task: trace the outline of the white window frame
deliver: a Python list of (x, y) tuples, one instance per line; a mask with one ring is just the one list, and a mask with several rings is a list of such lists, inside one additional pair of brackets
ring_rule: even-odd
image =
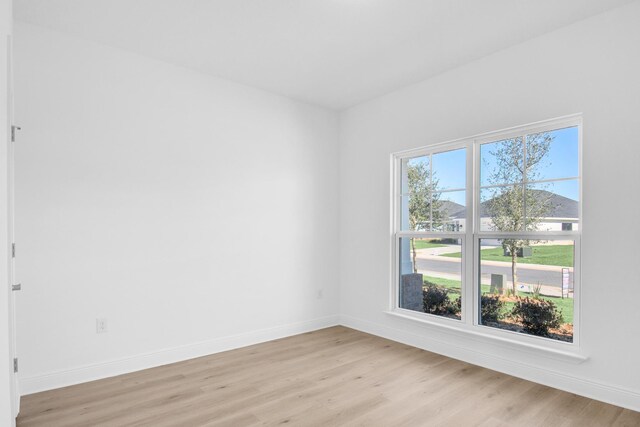
[[(573, 360), (586, 360), (580, 353), (581, 295), (580, 259), (581, 235), (584, 228), (582, 210), (582, 114), (563, 117), (478, 135), (467, 138), (441, 143), (395, 153), (391, 155), (391, 234), (390, 238), (391, 256), (391, 281), (388, 313), (444, 329), (453, 333), (471, 334), (493, 340), (555, 353)], [(578, 134), (578, 177), (567, 178), (578, 180), (578, 230), (531, 231), (513, 232), (480, 231), (480, 218), (476, 213), (480, 204), (480, 146), (484, 144), (524, 135), (562, 129), (577, 126)], [(515, 236), (536, 239), (557, 239), (574, 240), (574, 301), (573, 338), (572, 343), (482, 325), (479, 321), (480, 257), (480, 240)], [(403, 231), (401, 226), (402, 160), (453, 150), (466, 147), (466, 209), (465, 228), (464, 232)], [(462, 252), (462, 307), (461, 320), (399, 308), (400, 273), (400, 239), (412, 237), (429, 238), (454, 238), (462, 240)], [(566, 178), (540, 181), (560, 181)]]

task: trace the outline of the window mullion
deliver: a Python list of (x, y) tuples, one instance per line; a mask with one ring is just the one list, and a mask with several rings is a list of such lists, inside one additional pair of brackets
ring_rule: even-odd
[(430, 154), (429, 157), (429, 192), (430, 202), (429, 209), (429, 230), (433, 232), (433, 203), (434, 199), (433, 192), (433, 154)]
[(521, 187), (523, 201), (522, 206), (523, 211), (522, 213), (523, 217), (522, 231), (527, 231), (527, 226), (526, 228), (527, 220), (527, 194), (526, 190), (527, 184), (527, 174), (528, 170), (527, 163), (527, 135), (523, 135), (523, 166), (522, 189)]
[(464, 270), (463, 283), (463, 301), (462, 320), (469, 326), (475, 324), (476, 312), (475, 305), (476, 301), (474, 266), (474, 240), (473, 236), (474, 232), (475, 203), (474, 201), (475, 197), (474, 184), (476, 177), (475, 165), (476, 161), (475, 143), (472, 140), (467, 147), (466, 172), (466, 219), (465, 238), (463, 244), (463, 266)]

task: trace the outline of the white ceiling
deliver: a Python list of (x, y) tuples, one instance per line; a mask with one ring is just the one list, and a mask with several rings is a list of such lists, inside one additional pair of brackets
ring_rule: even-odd
[(17, 20), (43, 26), (166, 61), (326, 107), (342, 109), (381, 95), (590, 16), (627, 3), (634, 0), (14, 0), (15, 16)]

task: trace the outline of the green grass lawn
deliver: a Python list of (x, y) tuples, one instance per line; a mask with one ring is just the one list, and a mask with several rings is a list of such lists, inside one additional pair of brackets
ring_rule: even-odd
[[(567, 267), (573, 267), (574, 259), (574, 249), (573, 245), (550, 245), (546, 246), (532, 246), (532, 256), (527, 258), (518, 258), (518, 263), (523, 264), (530, 264), (549, 265)], [(502, 247), (486, 249), (481, 249), (481, 260), (499, 261), (511, 263), (511, 256), (504, 256)], [(442, 256), (448, 257), (461, 258), (461, 253), (457, 253), (443, 254)]]
[(449, 279), (429, 276), (423, 276), (423, 280), (426, 284), (431, 283), (436, 285), (442, 287), (452, 290), (455, 292), (460, 293), (461, 286), (461, 282), (458, 280)]
[(415, 248), (418, 249), (434, 248), (447, 246), (446, 245), (438, 243), (434, 243), (430, 241), (424, 240), (420, 240), (416, 239), (415, 242)]
[[(451, 292), (449, 296), (451, 300), (455, 300), (459, 295), (461, 291), (461, 282), (457, 280), (428, 276), (424, 276), (423, 279), (425, 283), (429, 282), (441, 287), (448, 288)], [(573, 323), (574, 301), (572, 298), (566, 298), (541, 296), (543, 297), (540, 298), (553, 302), (562, 312), (565, 323)], [(505, 313), (510, 311), (513, 307), (514, 303), (506, 302), (504, 309)], [(489, 293), (490, 285), (481, 285), (481, 292), (484, 294)], [(522, 297), (531, 296), (531, 293), (518, 291), (517, 294)]]

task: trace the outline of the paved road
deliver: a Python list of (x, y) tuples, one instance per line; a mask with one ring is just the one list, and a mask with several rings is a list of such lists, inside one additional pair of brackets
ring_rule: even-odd
[[(558, 267), (558, 271), (551, 271), (528, 268), (526, 264), (518, 264), (518, 283), (536, 284), (539, 282), (543, 285), (551, 286), (560, 288), (562, 283), (561, 267)], [(433, 272), (451, 274), (460, 274), (460, 264), (456, 262), (452, 262), (448, 260), (428, 259), (417, 258), (416, 260), (418, 271), (422, 272), (426, 275), (430, 275), (426, 272)], [(511, 266), (506, 262), (504, 266), (488, 265), (483, 265), (481, 270), (482, 274), (483, 282), (490, 282), (490, 274), (506, 274), (509, 281), (511, 277)], [(570, 283), (573, 283), (573, 274), (571, 271), (570, 276)]]

